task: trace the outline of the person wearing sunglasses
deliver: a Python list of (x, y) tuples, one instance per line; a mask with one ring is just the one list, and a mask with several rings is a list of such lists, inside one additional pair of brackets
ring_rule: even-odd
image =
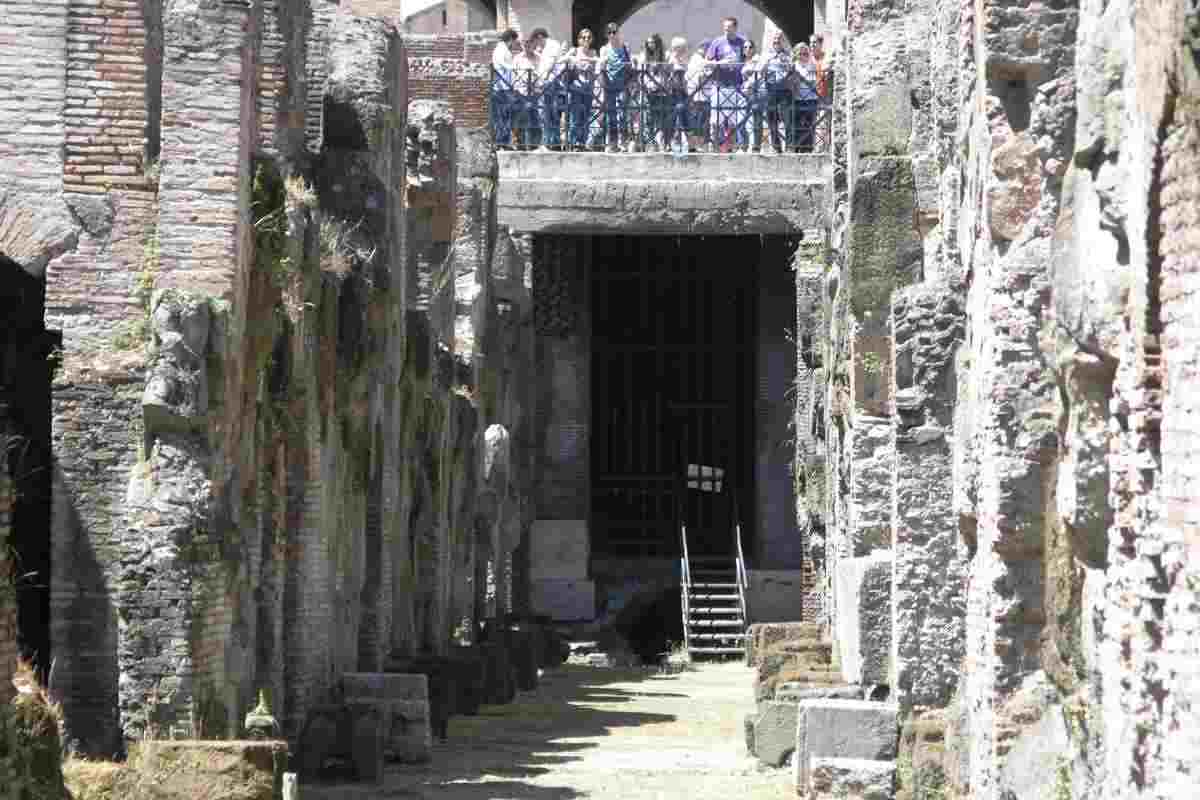
[(626, 112), (628, 101), (628, 85), (633, 74), (632, 57), (628, 47), (624, 44), (618, 24), (610, 22), (606, 27), (607, 43), (601, 48), (599, 56), (604, 84), (604, 102), (608, 152), (616, 152), (625, 146), (626, 134)]

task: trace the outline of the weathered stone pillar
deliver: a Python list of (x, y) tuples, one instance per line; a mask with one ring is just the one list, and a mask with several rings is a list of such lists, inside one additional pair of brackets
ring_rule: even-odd
[(214, 353), (234, 364), (213, 324), (245, 330), (236, 316), (214, 320), (214, 309), (245, 297), (251, 150), (253, 143), (255, 17), (250, 3), (234, 1), (195, 7), (169, 7), (164, 18), (163, 120), (155, 292), (149, 303), (155, 353), (142, 402), (144, 432), (143, 461), (131, 475), (118, 597), (121, 623), (118, 655), (123, 732), (126, 737), (228, 734), (235, 730), (239, 716), (237, 689), (227, 681), (227, 648), (233, 619), (220, 552), (220, 523), (213, 514), (214, 444), (220, 450), (229, 431), (215, 412), (236, 396), (241, 376), (228, 368), (223, 384), (209, 385), (206, 357)]
[(894, 500), (891, 540), (893, 553), (892, 596), (892, 670), (889, 682), (903, 712), (915, 707), (940, 708), (948, 704), (957, 684), (964, 649), (966, 546), (960, 539), (953, 504), (952, 456), (955, 353), (962, 344), (964, 320), (960, 296), (947, 286), (920, 285), (897, 292), (892, 309), (895, 360), (893, 373), (896, 434)]

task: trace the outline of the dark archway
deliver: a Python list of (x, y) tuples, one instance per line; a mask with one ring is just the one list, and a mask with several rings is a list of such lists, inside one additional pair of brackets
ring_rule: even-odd
[(0, 332), (0, 456), (0, 467), (11, 477), (16, 493), (12, 519), (11, 552), (17, 596), (17, 636), (20, 655), (34, 665), (44, 681), (50, 665), (50, 526), (52, 481), (51, 458), (51, 412), (50, 395), (54, 366), (53, 356), (62, 340), (57, 332), (45, 330), (43, 319), (45, 284), (6, 257), (0, 255), (0, 318), (6, 321)]
[[(622, 23), (638, 10), (651, 4), (655, 0), (575, 0), (572, 11), (572, 25), (571, 40), (574, 40), (575, 32), (586, 26), (597, 32), (602, 32), (606, 24), (611, 21)], [(814, 13), (813, 4), (804, 0), (745, 0), (751, 5), (760, 10), (783, 30), (789, 41), (796, 42), (807, 39), (814, 29)], [(720, 32), (720, 20), (715, 18), (712, 22), (713, 36)]]

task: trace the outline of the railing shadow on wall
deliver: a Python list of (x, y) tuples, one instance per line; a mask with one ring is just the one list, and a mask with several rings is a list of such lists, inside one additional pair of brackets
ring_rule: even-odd
[(831, 98), (819, 96), (816, 86), (794, 69), (786, 72), (746, 71), (744, 64), (710, 64), (695, 74), (665, 63), (629, 66), (626, 77), (613, 79), (606, 71), (575, 66), (568, 62), (557, 62), (549, 71), (492, 69), (490, 113), (497, 148), (528, 151), (672, 152), (678, 155), (700, 152), (826, 153), (830, 151)]

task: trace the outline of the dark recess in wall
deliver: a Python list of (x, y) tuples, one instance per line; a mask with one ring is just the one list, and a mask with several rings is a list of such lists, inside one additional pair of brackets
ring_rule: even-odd
[(0, 255), (0, 318), (7, 322), (0, 331), (0, 433), (6, 434), (7, 451), (3, 455), (17, 493), (13, 517), (12, 550), (18, 609), (18, 644), (20, 655), (33, 663), (44, 681), (50, 665), (50, 581), (51, 547), (50, 535), (52, 480), (50, 388), (54, 367), (53, 357), (62, 338), (55, 332), (44, 330), (45, 282), (28, 274), (18, 264)]

